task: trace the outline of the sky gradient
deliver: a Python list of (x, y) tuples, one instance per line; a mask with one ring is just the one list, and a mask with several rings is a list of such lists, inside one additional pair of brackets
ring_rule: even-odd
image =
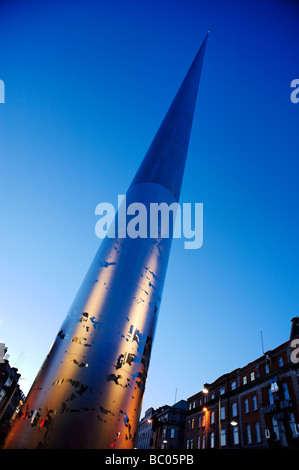
[(144, 398), (143, 411), (189, 397), (222, 374), (243, 366), (262, 354), (261, 330), (266, 351), (289, 339), (292, 316), (299, 315), (299, 233), (298, 210), (299, 105), (290, 101), (290, 82), (299, 76), (298, 46), (299, 42), (299, 10), (295, 1), (266, 1), (136, 0), (40, 2), (11, 0), (0, 2), (0, 78), (5, 82), (5, 103), (0, 105), (0, 201), (1, 207), (0, 242), (0, 340), (7, 345), (12, 366), (20, 358), (21, 388), (27, 393), (58, 332), (100, 242), (95, 233), (95, 207), (103, 201), (117, 205), (117, 195), (125, 193), (206, 33), (210, 30), (195, 112), (180, 202), (204, 203), (203, 246), (198, 250), (184, 250), (184, 240), (174, 240), (165, 285)]

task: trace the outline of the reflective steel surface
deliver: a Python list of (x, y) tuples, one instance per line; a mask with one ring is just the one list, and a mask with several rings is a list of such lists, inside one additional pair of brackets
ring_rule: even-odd
[[(73, 303), (41, 368), (28, 395), (19, 418), (8, 437), (4, 448), (123, 448), (133, 448), (147, 375), (150, 357), (168, 262), (172, 238), (162, 238), (160, 233), (158, 239), (144, 238), (104, 238)], [(180, 89), (149, 150), (127, 194), (127, 205), (133, 202), (142, 202), (148, 207), (151, 202), (165, 202), (169, 204), (178, 200), (182, 180), (205, 44), (205, 40)]]

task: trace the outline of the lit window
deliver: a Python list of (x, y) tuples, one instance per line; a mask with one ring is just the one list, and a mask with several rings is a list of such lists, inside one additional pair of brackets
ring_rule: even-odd
[(194, 418), (192, 418), (191, 423), (191, 429), (194, 429)]
[(204, 428), (205, 424), (205, 414), (203, 414), (202, 417), (202, 425)]

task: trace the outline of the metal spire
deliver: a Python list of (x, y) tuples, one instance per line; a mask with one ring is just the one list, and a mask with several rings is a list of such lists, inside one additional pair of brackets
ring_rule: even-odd
[(180, 193), (191, 131), (196, 100), (208, 35), (208, 33), (205, 38), (178, 91), (153, 140), (133, 180), (132, 185), (142, 182), (151, 182), (160, 184), (172, 192), (178, 202)]
[[(170, 251), (171, 238), (113, 238), (105, 237), (102, 242), (52, 346), (31, 388), (22, 410), (5, 443), (5, 448), (124, 448), (133, 448), (140, 414), (142, 401)], [(126, 195), (127, 203), (140, 202), (147, 206), (153, 202), (170, 204), (179, 199), (195, 104), (207, 38), (205, 38), (138, 171)]]

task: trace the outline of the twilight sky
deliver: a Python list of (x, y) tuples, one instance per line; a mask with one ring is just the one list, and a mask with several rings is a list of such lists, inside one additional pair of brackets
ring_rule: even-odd
[(290, 82), (299, 76), (299, 7), (292, 1), (183, 0), (1, 1), (0, 8), (0, 78), (5, 82), (5, 103), (0, 105), (0, 277), (0, 340), (7, 345), (12, 366), (17, 362), (22, 377), (21, 388), (27, 393), (58, 332), (100, 242), (95, 233), (95, 207), (101, 202), (117, 203), (117, 195), (125, 193), (149, 145), (205, 35), (210, 30), (194, 119), (180, 202), (204, 203), (203, 246), (197, 250), (184, 250), (184, 240), (174, 240), (171, 253), (143, 404), (143, 412), (150, 406), (156, 407), (189, 397), (222, 374), (243, 366), (262, 355), (261, 330), (266, 351), (288, 340), (292, 317), (299, 314), (299, 230), (298, 211), (299, 105), (290, 101)]

